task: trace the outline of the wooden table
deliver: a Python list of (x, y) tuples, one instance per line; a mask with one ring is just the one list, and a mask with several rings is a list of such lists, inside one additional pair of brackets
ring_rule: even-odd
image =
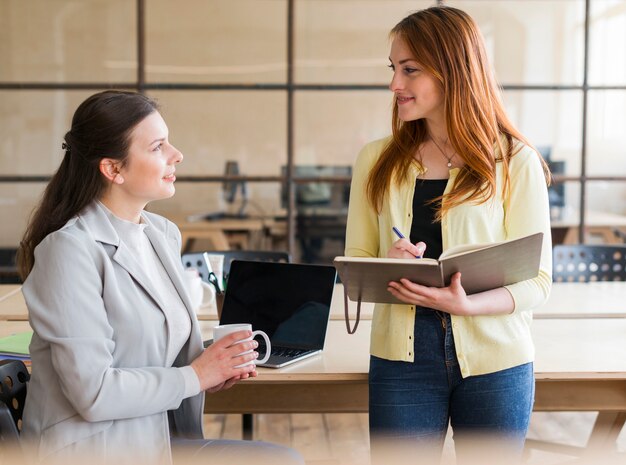
[(179, 227), (182, 237), (182, 247), (183, 251), (187, 251), (191, 249), (195, 240), (206, 239), (210, 241), (214, 250), (230, 250), (231, 246), (235, 245), (242, 249), (258, 249), (262, 248), (266, 225), (265, 218), (230, 218), (211, 220), (201, 220), (190, 221), (188, 217), (178, 216), (171, 216), (170, 219)]
[[(536, 380), (535, 411), (599, 411), (589, 443), (595, 447), (614, 444), (626, 418), (626, 345), (624, 341), (626, 318), (574, 319), (541, 319), (533, 322), (533, 337), (536, 347), (535, 376)], [(342, 321), (332, 320), (329, 325), (325, 349), (323, 353), (281, 369), (259, 368), (259, 376), (255, 379), (240, 382), (231, 389), (206, 396), (205, 413), (348, 413), (368, 411), (368, 377), (370, 320), (364, 320), (356, 334), (348, 335)], [(0, 336), (30, 329), (27, 321), (0, 321)], [(210, 338), (216, 321), (200, 321), (203, 338)]]
[[(535, 411), (599, 411), (589, 443), (595, 447), (614, 444), (626, 418), (626, 345), (623, 340), (626, 333), (626, 318), (609, 319), (544, 319), (533, 322), (533, 337), (536, 347), (535, 376), (536, 380)], [(330, 321), (325, 350), (322, 354), (281, 369), (260, 368), (258, 378), (239, 383), (229, 390), (206, 396), (205, 413), (364, 413), (368, 412), (368, 392), (369, 334), (372, 321), (364, 320), (356, 334), (348, 335), (342, 321)], [(210, 331), (211, 322), (203, 322), (205, 331)]]
[[(585, 211), (585, 231), (586, 235), (592, 235), (600, 237), (603, 243), (621, 243), (622, 241), (614, 232), (614, 228), (626, 229), (626, 216), (610, 212), (591, 210)], [(580, 222), (579, 211), (571, 209), (564, 209), (561, 217), (552, 220), (551, 225), (553, 240), (554, 244), (575, 244), (580, 242), (578, 236), (578, 229)]]
[[(602, 282), (582, 283), (574, 282), (572, 283), (553, 283), (551, 293), (546, 303), (533, 311), (533, 319), (558, 318), (626, 318), (626, 282)], [(344, 316), (343, 285), (337, 284), (335, 288), (331, 305), (331, 319), (343, 320)], [(361, 319), (372, 319), (374, 303), (361, 303)], [(356, 303), (349, 300), (349, 313), (353, 323), (356, 316)]]
[(7, 298), (16, 293), (21, 289), (21, 285), (17, 284), (0, 284), (0, 301), (5, 300), (3, 299)]
[[(549, 319), (534, 321), (532, 333), (536, 348), (535, 374), (537, 382), (535, 411), (591, 411), (626, 412), (626, 345), (623, 340), (626, 333), (626, 318), (603, 319)], [(372, 321), (364, 320), (355, 335), (348, 335), (342, 321), (330, 321), (324, 353), (280, 369), (259, 368), (259, 377), (236, 385), (232, 389), (207, 396), (206, 412), (223, 413), (367, 412), (367, 377), (369, 358), (369, 335)], [(30, 329), (27, 321), (0, 321), (0, 337)], [(217, 321), (200, 321), (204, 339), (212, 337), (212, 329)]]
[[(553, 283), (551, 295), (546, 303), (533, 311), (534, 319), (557, 318), (561, 319), (580, 318), (626, 318), (626, 282), (606, 282), (578, 283)], [(19, 285), (0, 285), (0, 320), (28, 320), (28, 312)], [(330, 320), (344, 320), (343, 288), (342, 284), (337, 284), (332, 298)], [(217, 310), (212, 306), (199, 308), (197, 315), (199, 320), (217, 320)], [(361, 318), (367, 320), (372, 318), (374, 304), (369, 303), (362, 303)], [(356, 313), (356, 303), (349, 302), (351, 321), (354, 321)]]

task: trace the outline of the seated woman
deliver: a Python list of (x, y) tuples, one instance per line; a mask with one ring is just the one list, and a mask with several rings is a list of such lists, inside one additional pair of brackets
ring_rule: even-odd
[(171, 463), (182, 450), (207, 463), (237, 463), (246, 453), (271, 463), (304, 463), (295, 451), (265, 443), (236, 441), (204, 441), (202, 426), (204, 391), (214, 392), (230, 387), (239, 380), (256, 376), (254, 361), (256, 341), (237, 342), (251, 336), (249, 331), (236, 332), (203, 350), (200, 331), (184, 280), (180, 254), (181, 238), (177, 227), (166, 219), (143, 210), (150, 201), (173, 197), (176, 166), (184, 157), (169, 141), (168, 129), (153, 100), (132, 92), (106, 91), (91, 96), (77, 108), (63, 144), (65, 155), (29, 225), (20, 248), (20, 268), (24, 281), (23, 291), (34, 332), (31, 347), (32, 371), (23, 420), (23, 435), (36, 461), (46, 462), (77, 461), (89, 457), (90, 463)]

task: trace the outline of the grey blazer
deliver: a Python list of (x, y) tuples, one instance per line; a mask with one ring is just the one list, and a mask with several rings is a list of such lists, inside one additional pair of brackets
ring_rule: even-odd
[(23, 292), (29, 311), (29, 318), (34, 334), (30, 348), (32, 359), (32, 376), (28, 389), (23, 421), (23, 436), (38, 460), (60, 460), (89, 456), (90, 462), (131, 461), (138, 463), (166, 463), (171, 462), (170, 431), (185, 438), (202, 438), (202, 418), (204, 393), (183, 400), (185, 381), (178, 367), (187, 365), (203, 351), (199, 326), (185, 287), (180, 256), (180, 233), (174, 224), (155, 214), (143, 212), (146, 233), (189, 312), (192, 323), (191, 335), (174, 362), (174, 367), (165, 366), (170, 327), (154, 287), (159, 285), (149, 281), (129, 250), (120, 240), (103, 208), (96, 201), (59, 230), (47, 236), (36, 248), (34, 268), (23, 285)]

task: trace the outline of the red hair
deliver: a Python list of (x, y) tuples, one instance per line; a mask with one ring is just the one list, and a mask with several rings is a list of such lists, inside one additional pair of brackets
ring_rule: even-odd
[[(450, 142), (454, 150), (464, 163), (451, 191), (442, 197), (434, 200), (440, 204), (438, 215), (439, 220), (450, 209), (467, 201), (485, 202), (496, 194), (496, 163), (502, 163), (505, 175), (504, 189), (508, 188), (510, 180), (508, 170), (509, 161), (515, 154), (514, 149), (517, 140), (529, 145), (507, 117), (496, 81), (490, 69), (481, 34), (476, 24), (468, 14), (458, 9), (449, 7), (433, 7), (413, 13), (398, 23), (390, 33), (391, 39), (402, 40), (412, 53), (416, 61), (440, 83), (443, 92), (445, 119)], [(369, 203), (379, 212), (392, 182), (406, 179), (419, 146), (429, 138), (428, 129), (424, 120), (402, 121), (398, 116), (397, 106), (393, 105), (392, 138), (369, 174), (366, 190)], [(540, 156), (548, 183), (550, 178), (548, 167)]]

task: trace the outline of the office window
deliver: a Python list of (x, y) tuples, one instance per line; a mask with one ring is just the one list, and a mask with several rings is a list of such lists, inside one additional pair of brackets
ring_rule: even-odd
[[(623, 135), (626, 127), (626, 89), (623, 90), (590, 90), (589, 95), (589, 120), (587, 128), (588, 143), (587, 174), (592, 175), (618, 175), (626, 173), (626, 140)], [(626, 205), (623, 201), (621, 205)]]
[(6, 247), (10, 248), (17, 247), (25, 229), (29, 216), (36, 204), (40, 201), (45, 185), (42, 183), (22, 183), (4, 182), (0, 184), (0, 218), (3, 218), (0, 237), (0, 247)]
[(626, 54), (623, 47), (626, 42), (626, 3), (622, 0), (591, 1), (590, 29), (589, 40), (590, 44), (589, 57), (589, 84), (594, 85), (615, 85), (623, 87), (626, 80)]
[(70, 126), (72, 114), (81, 101), (92, 93), (88, 91), (34, 90), (9, 91), (0, 89), (0, 175), (51, 175), (57, 168), (64, 154), (61, 148), (64, 136)]
[(500, 83), (525, 85), (540, 84), (555, 84), (581, 85), (583, 80), (584, 33), (585, 1), (581, 0), (520, 1), (516, 0), (457, 0), (444, 3), (467, 11), (478, 23), (485, 40), (490, 59)]
[(542, 154), (546, 158), (553, 161), (564, 161), (564, 170), (557, 174), (566, 174), (572, 176), (580, 176), (581, 168), (581, 140), (580, 133), (582, 125), (582, 92), (578, 90), (508, 90), (503, 93), (503, 97), (508, 116), (520, 131)]
[(371, 141), (389, 135), (391, 130), (392, 93), (388, 90), (374, 91), (356, 91), (310, 91), (297, 93), (295, 100), (295, 163), (303, 164), (352, 165), (363, 145)]
[[(623, 136), (626, 89), (626, 11), (623, 1), (613, 0), (213, 0), (187, 0), (184, 6), (165, 0), (0, 0), (0, 210), (16, 221), (0, 226), (0, 236), (5, 245), (17, 245), (29, 211), (63, 154), (59, 147), (75, 107), (88, 95), (106, 88), (127, 88), (145, 92), (160, 100), (173, 140), (187, 157), (178, 172), (177, 197), (150, 207), (168, 215), (227, 208), (222, 189), (226, 162), (236, 161), (242, 175), (253, 178), (247, 181), (248, 213), (295, 215), (283, 200), (282, 187), (293, 180), (283, 166), (350, 166), (363, 144), (390, 133), (391, 94), (387, 88), (391, 75), (388, 69), (389, 29), (411, 11), (436, 4), (456, 6), (468, 11), (481, 27), (510, 117), (520, 130), (550, 161), (558, 180), (552, 192), (561, 212), (575, 223), (592, 220), (591, 211), (626, 216), (624, 197), (626, 178)], [(294, 220), (287, 228), (295, 258), (298, 232)], [(350, 177), (337, 175), (346, 184)]]
[(286, 117), (286, 94), (281, 91), (209, 91), (159, 90), (147, 92), (150, 96), (155, 97), (162, 106), (162, 111), (169, 128), (172, 141), (183, 153), (185, 157), (179, 168), (180, 175), (192, 175), (201, 173), (207, 175), (223, 175), (226, 161), (231, 160), (238, 161), (241, 174), (252, 175), (269, 175), (278, 176), (285, 159)]
[(390, 74), (387, 68), (390, 42), (388, 36), (389, 30), (403, 17), (412, 11), (430, 6), (434, 3), (427, 0), (395, 0), (379, 1), (361, 0), (339, 1), (315, 0), (296, 1), (295, 40), (295, 82), (305, 84), (378, 84), (388, 82)]
[(148, 82), (199, 83), (284, 83), (286, 79), (286, 0), (185, 0), (184, 5), (170, 0), (148, 0), (146, 4), (146, 78)]
[(133, 1), (120, 0), (92, 1), (62, 0), (0, 0), (0, 82), (51, 82), (55, 83), (100, 81), (109, 83), (134, 81), (137, 70), (136, 6)]

